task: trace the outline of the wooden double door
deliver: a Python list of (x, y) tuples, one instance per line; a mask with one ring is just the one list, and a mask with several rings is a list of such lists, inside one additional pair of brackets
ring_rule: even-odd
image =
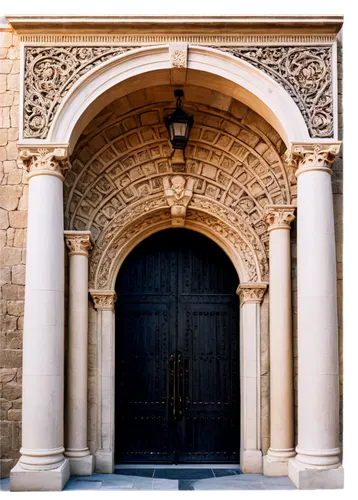
[(238, 276), (230, 260), (220, 248), (205, 236), (186, 229), (173, 228), (154, 234), (136, 247), (126, 259), (117, 278), (116, 290), (118, 295), (116, 306), (115, 425), (115, 463), (156, 463), (239, 462), (240, 435), (239, 348), (239, 303), (235, 292), (238, 285)]

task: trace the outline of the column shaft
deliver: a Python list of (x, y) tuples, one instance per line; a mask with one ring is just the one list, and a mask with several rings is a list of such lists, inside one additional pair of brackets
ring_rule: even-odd
[(293, 219), (294, 206), (273, 206), (267, 208), (265, 220), (268, 226), (270, 237), (270, 370), (270, 447), (264, 461), (264, 474), (270, 476), (287, 475), (288, 459), (295, 455), (294, 446), (293, 388), (292, 359), (292, 315), (291, 292), (291, 265), (290, 242), (290, 223)]
[(330, 166), (338, 150), (328, 146), (316, 146), (304, 155), (296, 175), (298, 179), (298, 222), (297, 226), (298, 264), (298, 436), (297, 457), (289, 463), (289, 476), (299, 488), (335, 488), (343, 486), (343, 470), (339, 464), (339, 378), (336, 273), (336, 263), (333, 206)]
[(70, 250), (69, 255), (69, 300), (68, 351), (67, 355), (68, 369), (67, 383), (66, 440), (66, 454), (70, 459), (71, 473), (78, 475), (91, 475), (94, 467), (93, 459), (87, 445), (87, 406), (88, 354), (88, 251), (91, 247), (91, 236), (89, 232), (65, 231), (66, 243)]
[(10, 489), (15, 491), (34, 490), (61, 490), (69, 478), (69, 465), (63, 454), (64, 450), (64, 257), (63, 230), (63, 181), (61, 161), (65, 158), (65, 149), (51, 151), (39, 149), (34, 151), (27, 150), (20, 152), (20, 157), (30, 169), (29, 182), (28, 223), (26, 267), (25, 305), (23, 338), (22, 423), (22, 441), (21, 456), (18, 463), (12, 470), (10, 476)]

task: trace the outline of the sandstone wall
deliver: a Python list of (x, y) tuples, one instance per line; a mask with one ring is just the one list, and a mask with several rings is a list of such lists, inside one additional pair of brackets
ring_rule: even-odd
[(24, 173), (17, 165), (18, 116), (19, 112), (19, 46), (16, 35), (6, 31), (0, 31), (0, 336), (0, 465), (1, 477), (6, 477), (18, 458), (21, 444), (21, 415), (22, 339), (24, 304), (25, 264), (26, 230), (27, 224), (27, 188)]

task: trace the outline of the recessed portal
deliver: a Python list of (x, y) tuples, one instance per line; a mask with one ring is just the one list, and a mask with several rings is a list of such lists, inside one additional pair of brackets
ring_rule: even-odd
[(116, 282), (117, 301), (116, 305), (115, 420), (115, 461), (137, 463), (157, 462), (178, 463), (213, 462), (239, 462), (240, 438), (239, 337), (239, 300), (235, 293), (238, 285), (238, 276), (233, 264), (220, 247), (203, 235), (186, 229), (167, 229), (151, 236), (139, 244), (129, 255), (122, 266)]

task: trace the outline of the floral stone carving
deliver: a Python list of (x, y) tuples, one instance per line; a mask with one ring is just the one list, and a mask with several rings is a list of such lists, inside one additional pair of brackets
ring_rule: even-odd
[(25, 47), (24, 89), (24, 138), (46, 138), (55, 114), (63, 99), (75, 82), (83, 75), (96, 66), (135, 47), (97, 46), (65, 46), (61, 47)]
[(277, 46), (255, 47), (214, 46), (212, 47), (227, 52), (246, 61), (267, 74), (285, 88), (297, 105), (301, 112), (312, 138), (333, 138), (333, 100), (332, 77), (332, 51), (331, 46)]

